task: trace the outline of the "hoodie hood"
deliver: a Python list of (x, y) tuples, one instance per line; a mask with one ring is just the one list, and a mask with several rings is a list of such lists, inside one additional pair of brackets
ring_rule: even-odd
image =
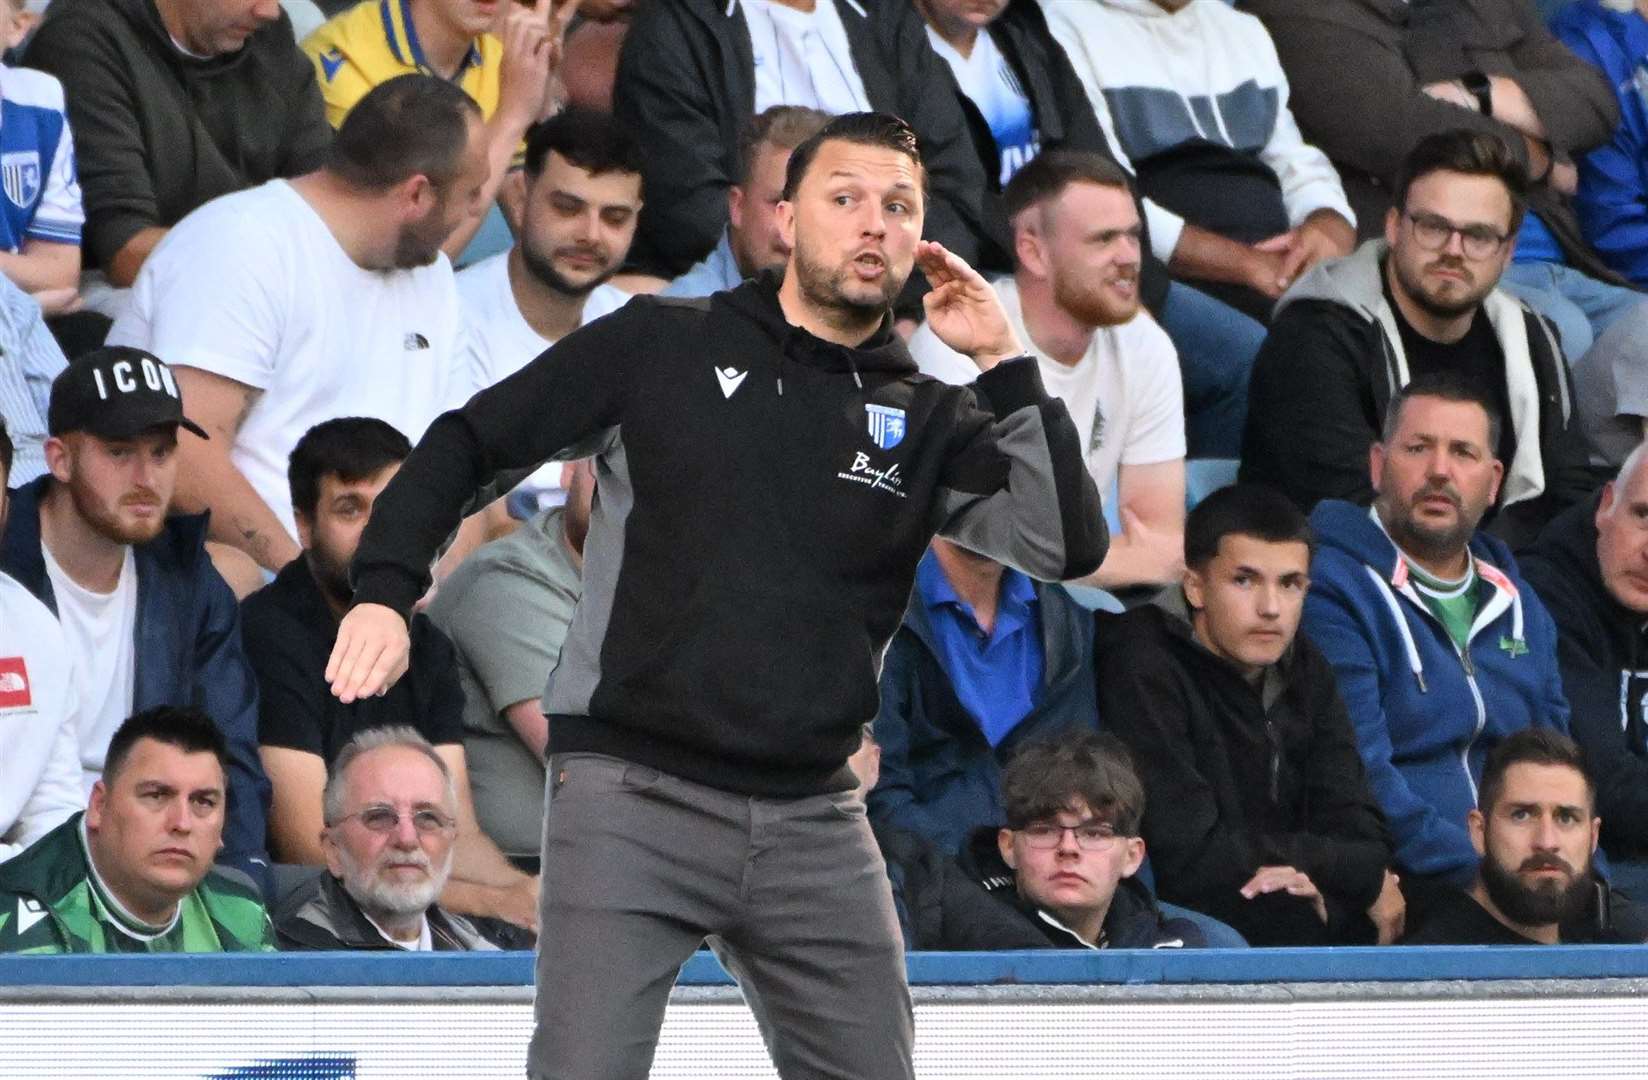
[[(1514, 459), (1507, 463), (1500, 498), (1502, 508), (1537, 498), (1547, 490), (1541, 442), (1541, 394), (1529, 337), (1532, 326), (1545, 335), (1552, 354), (1560, 356), (1560, 349), (1544, 320), (1533, 315), (1522, 302), (1496, 287), (1482, 302), (1503, 355), (1510, 414), (1506, 419), (1517, 435)], [(1393, 397), (1411, 378), (1396, 315), (1384, 292), (1384, 262), (1389, 248), (1381, 238), (1365, 242), (1348, 256), (1318, 263), (1279, 299), (1273, 320), (1289, 305), (1304, 300), (1324, 301), (1347, 307), (1380, 329), (1389, 395)], [(1566, 384), (1559, 379), (1564, 416), (1571, 411)]]
[(871, 372), (900, 376), (916, 373), (918, 369), (899, 335), (893, 329), (893, 317), (890, 307), (877, 329), (855, 348), (823, 340), (786, 319), (778, 297), (782, 276), (781, 271), (766, 271), (728, 291), (715, 294), (714, 300), (761, 327), (779, 345), (784, 360), (827, 372), (857, 374)]

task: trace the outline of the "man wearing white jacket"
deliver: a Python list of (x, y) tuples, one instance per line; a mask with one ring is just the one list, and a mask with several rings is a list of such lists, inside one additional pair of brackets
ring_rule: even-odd
[(1259, 21), (1217, 0), (1040, 0), (1054, 36), (1068, 53), (1119, 160), (1137, 175), (1144, 195), (1153, 246), (1177, 277), (1189, 279), (1258, 318), (1267, 318), (1271, 304), (1302, 272), (1321, 259), (1348, 254), (1355, 240), (1355, 220), (1335, 169), (1324, 154), (1304, 142), (1288, 108), (1288, 85), (1269, 36)]
[[(66, 643), (54, 615), (19, 583), (0, 572), (0, 863), (15, 855), (81, 809), (80, 769), (75, 715), (79, 707)], [(0, 524), (5, 520), (6, 493), (13, 448), (4, 424), (0, 421)]]

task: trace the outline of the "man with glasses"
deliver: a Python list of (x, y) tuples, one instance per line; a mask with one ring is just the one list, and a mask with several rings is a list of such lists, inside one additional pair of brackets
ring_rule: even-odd
[(1571, 383), (1555, 333), (1546, 321), (1496, 286), (1509, 261), (1526, 205), (1527, 173), (1499, 136), (1458, 130), (1425, 137), (1410, 152), (1396, 185), (1382, 240), (1369, 241), (1348, 257), (1319, 265), (1283, 297), (1276, 320), (1255, 364), (1243, 450), (1242, 478), (1277, 486), (1307, 510), (1326, 497), (1366, 504), (1374, 497), (1366, 460), (1394, 394), (1419, 374), (1448, 373), (1476, 382), (1506, 421), (1495, 450), (1506, 471), (1495, 529), (1510, 538), (1523, 539), (1602, 480), (1588, 469), (1586, 445), (1575, 420)]
[(457, 799), (452, 774), (434, 747), (411, 727), (385, 727), (361, 732), (340, 752), (327, 780), (323, 800), (325, 827), (321, 835), (328, 870), (285, 900), (276, 913), (276, 935), (281, 948), (289, 950), (329, 949), (431, 951), (480, 951), (496, 949), (469, 921), (444, 911), (436, 902), (452, 870), (455, 838), (458, 830)]
[(969, 864), (985, 889), (1017, 908), (1059, 948), (1200, 948), (1206, 943), (1200, 929), (1187, 919), (1165, 917), (1148, 888), (1135, 877), (1145, 858), (1145, 843), (1139, 834), (1145, 806), (1145, 792), (1125, 749), (1112, 737), (1098, 732), (1033, 743), (1018, 753), (1003, 775), (1007, 825), (996, 834), (994, 850), (976, 843)]

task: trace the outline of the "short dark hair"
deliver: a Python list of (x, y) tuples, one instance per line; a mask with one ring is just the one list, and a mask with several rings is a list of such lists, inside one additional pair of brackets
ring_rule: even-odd
[(1003, 191), (1003, 207), (1006, 217), (1011, 221), (1026, 209), (1056, 198), (1070, 185), (1083, 182), (1120, 189), (1132, 196), (1134, 188), (1129, 174), (1113, 161), (1095, 153), (1065, 149), (1056, 149), (1041, 153), (1016, 172)]
[(1406, 211), (1409, 191), (1414, 183), (1426, 176), (1441, 171), (1496, 178), (1504, 185), (1511, 203), (1510, 235), (1517, 232), (1525, 214), (1530, 183), (1526, 167), (1516, 158), (1507, 142), (1496, 133), (1454, 129), (1425, 136), (1417, 141), (1404, 159), (1398, 171), (1393, 190), (1393, 206), (1400, 212)]
[(14, 446), (3, 417), (0, 417), (0, 487), (3, 487), (8, 479), (14, 458)]
[(612, 172), (640, 175), (643, 171), (644, 158), (639, 144), (627, 128), (608, 115), (585, 109), (572, 108), (534, 125), (527, 132), (524, 165), (527, 175), (534, 178), (541, 174), (549, 153), (553, 151), (573, 165), (595, 176)]
[(1301, 543), (1313, 551), (1315, 538), (1305, 515), (1293, 501), (1272, 488), (1261, 484), (1241, 483), (1216, 490), (1200, 501), (1187, 515), (1184, 533), (1185, 566), (1200, 569), (1217, 556), (1222, 539), (1229, 535), (1245, 535), (1269, 543)]
[(827, 141), (836, 140), (888, 149), (904, 154), (915, 164), (925, 191), (927, 178), (916, 133), (904, 120), (890, 114), (875, 112), (858, 112), (838, 115), (794, 149), (788, 162), (783, 199), (793, 200), (801, 182), (821, 146)]
[(198, 709), (162, 705), (138, 712), (123, 721), (110, 740), (105, 756), (102, 777), (106, 785), (112, 782), (125, 764), (137, 741), (147, 738), (189, 753), (212, 753), (228, 778), (229, 756), (226, 740), (220, 729), (206, 714)]
[(1433, 371), (1420, 374), (1394, 395), (1388, 404), (1381, 431), (1381, 442), (1390, 443), (1400, 425), (1401, 413), (1407, 402), (1417, 397), (1428, 397), (1456, 403), (1477, 405), (1485, 412), (1488, 423), (1488, 453), (1497, 456), (1503, 420), (1496, 405), (1485, 387), (1477, 380), (1451, 371)]
[(1003, 773), (1003, 794), (1007, 826), (1019, 830), (1034, 822), (1056, 817), (1079, 801), (1122, 836), (1138, 836), (1145, 805), (1145, 793), (1126, 747), (1112, 735), (1096, 732), (1079, 732), (1072, 729), (1054, 737), (1038, 739), (1026, 745), (1013, 757)]
[(346, 483), (356, 482), (371, 476), (387, 466), (404, 461), (411, 453), (411, 444), (404, 434), (383, 420), (365, 417), (342, 417), (322, 422), (309, 429), (298, 441), (289, 458), (288, 478), (293, 510), (312, 520), (317, 508), (321, 478), (333, 474)]
[(352, 187), (370, 192), (382, 192), (416, 175), (424, 175), (439, 188), (451, 183), (459, 174), (467, 144), (470, 120), (482, 116), (478, 106), (460, 87), (446, 80), (423, 74), (403, 74), (373, 87), (345, 116), (331, 143), (327, 170)]
[(1516, 731), (1493, 748), (1488, 755), (1478, 789), (1478, 809), (1489, 815), (1503, 792), (1506, 774), (1513, 765), (1525, 763), (1568, 767), (1579, 773), (1583, 779), (1594, 817), (1596, 790), (1595, 783), (1587, 767), (1583, 750), (1575, 741), (1553, 728), (1542, 726), (1533, 726)]
[(757, 154), (762, 146), (771, 146), (792, 151), (822, 130), (830, 121), (830, 115), (820, 110), (801, 106), (775, 105), (750, 118), (741, 130), (739, 154), (740, 172), (738, 181), (741, 185), (749, 182)]

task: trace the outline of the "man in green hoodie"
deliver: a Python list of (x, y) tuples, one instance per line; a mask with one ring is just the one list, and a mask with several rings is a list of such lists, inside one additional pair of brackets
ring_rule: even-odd
[(270, 921), (250, 879), (236, 871), (212, 866), (221, 843), (226, 795), (227, 748), (217, 725), (198, 711), (161, 706), (131, 716), (111, 740), (102, 778), (93, 786), (89, 806), (0, 867), (0, 952), (49, 953), (273, 951)]

